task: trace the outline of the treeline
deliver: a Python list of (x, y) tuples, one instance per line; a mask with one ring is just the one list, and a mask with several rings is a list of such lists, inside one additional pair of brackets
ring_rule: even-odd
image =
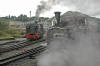
[[(4, 21), (7, 20), (19, 21), (24, 22), (31, 21), (35, 19), (35, 16), (30, 17), (32, 18), (28, 17), (27, 16), (27, 15), (22, 14), (17, 17), (15, 16), (10, 16), (10, 15), (3, 17), (0, 18)], [(38, 19), (42, 19), (40, 20), (45, 21), (49, 19), (48, 17), (41, 17)]]

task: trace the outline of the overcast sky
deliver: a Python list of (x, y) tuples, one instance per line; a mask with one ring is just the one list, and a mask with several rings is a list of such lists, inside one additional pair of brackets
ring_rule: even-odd
[[(26, 14), (29, 18), (30, 14), (30, 10), (31, 11), (31, 15), (34, 16), (35, 16), (35, 12), (37, 8), (37, 5), (40, 4), (40, 0), (0, 0), (1, 1), (0, 4), (0, 17), (10, 15), (8, 14), (12, 15), (17, 16), (21, 14)], [(62, 7), (62, 9), (58, 9), (60, 7), (61, 8), (61, 6), (57, 6), (55, 7), (50, 11), (43, 14), (40, 16), (52, 17), (54, 15), (53, 12), (58, 10), (64, 12), (62, 13), (66, 12), (64, 10), (67, 8)]]
[[(59, 1), (60, 4), (56, 3), (58, 4), (52, 6), (52, 7), (49, 11), (45, 11), (45, 12), (40, 14), (40, 16), (49, 17), (55, 16), (54, 15), (54, 11), (61, 11), (62, 13), (62, 14), (67, 11), (71, 10), (74, 11), (78, 11), (86, 14), (91, 16), (95, 16), (99, 17), (100, 13), (100, 11), (99, 7), (100, 1), (98, 0), (52, 0), (55, 1)], [(7, 16), (7, 15), (11, 15), (12, 17), (12, 15), (17, 16), (21, 14), (24, 14), (28, 16), (29, 17), (30, 16), (29, 12), (31, 11), (31, 15), (34, 16), (35, 16), (36, 11), (37, 7), (37, 5), (39, 5), (41, 0), (0, 0), (0, 17)]]

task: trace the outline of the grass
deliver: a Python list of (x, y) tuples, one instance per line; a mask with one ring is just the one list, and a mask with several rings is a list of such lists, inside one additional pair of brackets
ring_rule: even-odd
[(5, 34), (1, 36), (0, 35), (0, 39), (2, 39), (13, 38), (13, 36), (19, 36), (19, 34)]
[(11, 36), (4, 36), (0, 37), (0, 39), (12, 38), (14, 37)]

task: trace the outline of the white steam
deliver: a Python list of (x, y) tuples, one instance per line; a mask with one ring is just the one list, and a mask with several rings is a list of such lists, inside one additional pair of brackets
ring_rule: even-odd
[[(88, 34), (84, 34), (72, 32), (72, 33), (74, 36), (75, 41), (71, 39), (66, 38), (65, 40), (65, 38), (60, 40), (53, 40), (51, 43), (51, 44), (47, 50), (49, 51), (44, 52), (38, 59), (38, 66), (100, 66), (100, 43), (99, 39), (100, 41), (99, 33), (96, 33), (97, 23), (93, 23), (96, 21), (90, 21), (89, 24), (89, 29), (91, 29), (89, 33)], [(56, 6), (54, 5), (59, 4), (69, 7), (75, 7), (72, 9), (75, 9), (80, 11), (84, 13), (87, 13), (91, 15), (95, 15), (100, 13), (100, 10), (98, 9), (93, 10), (98, 6), (99, 6), (100, 1), (98, 0), (87, 0), (81, 1), (83, 0), (76, 0), (78, 1), (74, 0), (49, 0), (47, 1), (41, 1), (41, 5), (38, 5), (38, 7), (36, 11), (36, 15), (38, 18), (40, 14), (45, 13), (45, 12), (50, 10), (51, 8), (52, 10), (52, 6)]]
[(78, 41), (74, 42), (74, 41), (67, 38), (62, 40), (56, 40), (52, 41), (50, 47), (46, 50), (49, 50), (45, 52), (39, 57), (38, 61), (39, 59), (38, 64), (38, 66), (100, 66), (100, 47), (99, 38), (99, 34), (94, 32), (91, 33), (91, 32), (87, 34), (77, 34), (78, 38), (79, 39), (74, 38)]

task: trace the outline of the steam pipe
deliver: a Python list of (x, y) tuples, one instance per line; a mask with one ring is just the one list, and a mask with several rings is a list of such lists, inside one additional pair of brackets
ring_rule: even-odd
[(54, 12), (56, 20), (57, 20), (57, 26), (61, 25), (60, 24), (60, 16), (61, 12)]

